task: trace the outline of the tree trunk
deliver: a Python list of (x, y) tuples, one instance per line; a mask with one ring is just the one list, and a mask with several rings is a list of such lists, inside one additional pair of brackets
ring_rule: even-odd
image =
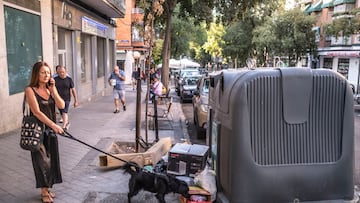
[(167, 0), (164, 4), (164, 9), (166, 17), (166, 24), (165, 37), (163, 45), (162, 56), (162, 64), (161, 77), (161, 81), (165, 86), (167, 89), (169, 85), (169, 60), (171, 55), (170, 51), (171, 43), (171, 30), (172, 18), (172, 14), (177, 2), (176, 0)]

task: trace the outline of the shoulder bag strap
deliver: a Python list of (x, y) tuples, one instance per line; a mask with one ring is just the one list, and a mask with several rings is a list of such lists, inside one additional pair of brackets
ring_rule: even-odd
[[(31, 112), (28, 102), (26, 100), (26, 95), (24, 92), (23, 105), (23, 115), (25, 116), (29, 116), (31, 115), (30, 111)], [(33, 88), (32, 86), (31, 88), (33, 91), (35, 95), (35, 98), (37, 94), (36, 92)]]

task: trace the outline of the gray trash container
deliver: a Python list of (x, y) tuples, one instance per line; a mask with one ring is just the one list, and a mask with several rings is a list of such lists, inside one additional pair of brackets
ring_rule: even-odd
[(319, 201), (342, 201), (353, 199), (354, 187), (353, 177), (354, 157), (354, 116), (352, 92), (350, 86), (344, 78), (335, 72), (329, 70), (300, 68), (283, 68), (240, 71), (225, 71), (217, 75), (211, 76), (211, 83), (209, 100), (210, 110), (209, 122), (210, 150), (216, 172), (218, 192), (218, 202), (245, 203), (269, 203)]

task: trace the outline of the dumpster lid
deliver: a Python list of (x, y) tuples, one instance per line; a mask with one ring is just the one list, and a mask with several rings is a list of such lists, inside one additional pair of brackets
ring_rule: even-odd
[(297, 124), (306, 122), (308, 119), (310, 101), (312, 90), (312, 78), (311, 69), (307, 68), (280, 68), (281, 75), (282, 79), (283, 103), (283, 116), (285, 121), (290, 124)]

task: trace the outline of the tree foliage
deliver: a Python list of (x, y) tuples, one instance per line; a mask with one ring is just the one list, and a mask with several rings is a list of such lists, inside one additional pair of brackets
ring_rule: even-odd
[(225, 31), (223, 25), (221, 24), (211, 23), (208, 31), (207, 32), (207, 40), (204, 44), (203, 46), (202, 46), (206, 53), (208, 53), (213, 57), (221, 57), (222, 55), (222, 44), (225, 42), (222, 40), (222, 36), (223, 36)]
[[(286, 2), (283, 0), (214, 0), (214, 6), (218, 16), (218, 19), (225, 25), (231, 24), (240, 20), (244, 19), (248, 13), (257, 10), (257, 14), (261, 15), (262, 11), (267, 16), (271, 14), (267, 12), (271, 12), (278, 8), (278, 3), (281, 2)], [(270, 9), (264, 8), (266, 7), (271, 7)]]
[(161, 39), (157, 39), (155, 42), (155, 46), (153, 47), (152, 56), (153, 61), (155, 64), (159, 64), (162, 63), (162, 53), (163, 41), (165, 40)]
[(356, 8), (351, 10), (339, 13), (334, 14), (335, 19), (329, 24), (326, 24), (322, 27), (324, 27), (324, 34), (337, 37), (342, 36), (348, 37), (353, 34), (359, 34), (360, 32), (360, 8)]
[(252, 32), (253, 28), (251, 24), (244, 21), (240, 21), (235, 23), (234, 23), (227, 28), (223, 38), (224, 43), (222, 47), (224, 56), (227, 56), (233, 59), (239, 60), (243, 62), (245, 62), (248, 57), (250, 57), (252, 48)]
[[(283, 10), (282, 5), (283, 0), (276, 0), (274, 1), (270, 1), (263, 3), (257, 3), (254, 7), (249, 9), (243, 14), (241, 18), (231, 23), (226, 27), (225, 34), (223, 39), (225, 43), (223, 47), (224, 52), (223, 52), (225, 56), (230, 58), (233, 62), (243, 66), (248, 58), (253, 58), (257, 56), (256, 48), (253, 42), (253, 33), (254, 29), (264, 24), (265, 21), (276, 12)], [(261, 34), (269, 30), (264, 30)]]
[[(311, 31), (314, 21), (306, 18), (301, 11), (290, 13), (285, 13), (281, 15), (277, 12), (282, 11), (285, 0), (167, 0), (155, 0), (161, 9), (157, 9), (159, 15), (154, 14), (145, 16), (155, 17), (156, 24), (161, 24), (164, 28), (164, 39), (162, 51), (163, 70), (162, 75), (168, 75), (168, 62), (170, 57), (178, 58), (181, 55), (187, 55), (207, 63), (207, 56), (229, 58), (239, 60), (243, 62), (248, 58), (258, 57), (260, 60), (265, 61), (267, 56), (276, 54), (297, 57), (309, 51), (314, 52), (315, 48), (314, 33)], [(136, 0), (149, 8), (149, 5), (155, 6), (151, 0)], [(201, 25), (208, 30), (206, 34), (199, 32), (200, 27), (196, 26), (190, 26), (190, 24)], [(204, 42), (204, 36), (208, 36), (206, 42)], [(196, 33), (196, 37), (190, 36)], [(162, 82), (167, 84), (167, 80)], [(186, 22), (182, 20), (186, 18)]]
[(307, 15), (298, 9), (294, 9), (272, 17), (267, 20), (262, 26), (257, 27), (254, 31), (254, 37), (253, 41), (256, 47), (259, 52), (265, 50), (264, 55), (268, 55), (287, 56), (289, 60), (293, 60), (297, 61), (301, 55), (305, 55), (310, 52), (310, 53), (315, 54), (317, 47), (315, 40), (315, 32), (311, 30), (313, 26), (316, 21), (315, 17)]

